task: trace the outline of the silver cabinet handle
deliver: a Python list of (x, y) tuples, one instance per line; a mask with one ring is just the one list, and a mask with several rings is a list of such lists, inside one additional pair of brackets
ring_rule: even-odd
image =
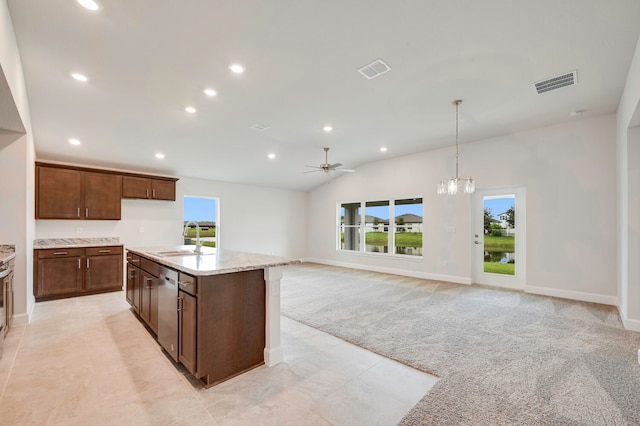
[(66, 255), (69, 253), (67, 252), (54, 252), (54, 256), (59, 255)]
[(88, 219), (89, 215), (89, 210), (87, 206), (85, 209), (85, 217), (87, 217)]
[[(152, 279), (151, 279), (147, 277), (144, 278), (145, 282), (152, 282)], [(147, 289), (151, 289), (152, 287), (152, 285), (149, 285), (144, 287)]]
[(154, 188), (152, 191), (152, 198), (155, 198), (156, 194), (156, 192)]
[(77, 211), (77, 217), (80, 217), (80, 209), (78, 206)]
[(183, 310), (183, 298), (179, 296), (177, 298), (177, 311), (180, 312)]
[(99, 253), (109, 253), (112, 251), (110, 250), (99, 250)]
[(79, 258), (78, 261), (78, 269), (81, 269), (81, 262)]
[(146, 188), (146, 197), (149, 198), (149, 188)]
[(86, 258), (86, 268), (89, 269), (90, 265), (90, 263), (89, 258)]

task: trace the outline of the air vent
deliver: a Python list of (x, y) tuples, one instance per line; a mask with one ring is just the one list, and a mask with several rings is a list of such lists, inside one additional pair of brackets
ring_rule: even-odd
[(534, 83), (537, 93), (540, 94), (553, 90), (568, 86), (577, 84), (577, 70), (572, 71), (540, 82)]
[(373, 62), (358, 69), (359, 74), (360, 73), (368, 79), (372, 79), (377, 77), (391, 70), (391, 69), (385, 62), (380, 59), (378, 59)]
[(254, 123), (254, 124), (250, 126), (253, 129), (259, 131), (263, 131), (268, 129), (269, 127), (268, 125), (261, 123)]

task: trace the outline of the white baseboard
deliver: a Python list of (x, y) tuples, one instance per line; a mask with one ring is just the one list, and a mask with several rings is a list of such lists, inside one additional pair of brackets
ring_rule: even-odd
[(429, 273), (399, 269), (357, 264), (314, 258), (303, 258), (302, 262), (316, 263), (320, 264), (370, 271), (417, 278), (450, 282), (469, 285), (471, 284), (471, 277), (462, 277)]
[(626, 330), (637, 331), (635, 332), (640, 332), (640, 320), (628, 319), (624, 313), (619, 309), (620, 316), (624, 326)]
[(12, 324), (12, 326), (16, 326), (27, 325), (29, 324), (29, 316), (26, 312), (22, 314), (14, 314)]
[(528, 293), (555, 297), (574, 300), (617, 306), (618, 304), (618, 300), (617, 296), (609, 296), (597, 294), (565, 290), (542, 287), (530, 286), (525, 286), (524, 291)]

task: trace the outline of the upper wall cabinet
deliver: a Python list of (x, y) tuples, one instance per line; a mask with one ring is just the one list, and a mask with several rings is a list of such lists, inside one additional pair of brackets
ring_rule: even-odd
[(130, 176), (123, 176), (122, 187), (122, 194), (123, 198), (147, 199), (166, 200), (175, 201), (176, 197), (175, 186), (175, 182), (176, 181), (156, 178), (149, 178)]
[(36, 162), (36, 201), (35, 205), (36, 219), (64, 219), (121, 220), (121, 198), (137, 198), (175, 201), (176, 197), (175, 183), (177, 179), (134, 174), (114, 171)]
[(122, 179), (121, 175), (91, 172), (53, 167), (36, 166), (36, 219), (78, 219), (101, 220), (121, 220), (121, 185)]

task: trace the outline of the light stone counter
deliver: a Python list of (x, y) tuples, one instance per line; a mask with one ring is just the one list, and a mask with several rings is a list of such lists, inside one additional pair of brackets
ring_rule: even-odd
[[(192, 253), (196, 246), (190, 245), (183, 245), (175, 247), (126, 248), (131, 252), (146, 257), (171, 268), (197, 276), (206, 276), (275, 267), (301, 263), (299, 260), (276, 256), (218, 249), (209, 247), (202, 247), (202, 254), (198, 255)], [(184, 256), (179, 254), (185, 252)]]
[(0, 245), (0, 265), (5, 263), (14, 258), (15, 258), (15, 245)]
[(66, 238), (44, 239), (36, 239), (34, 242), (34, 249), (49, 249), (72, 248), (94, 247), (111, 246), (121, 246), (121, 244), (118, 237), (109, 237), (107, 238)]

